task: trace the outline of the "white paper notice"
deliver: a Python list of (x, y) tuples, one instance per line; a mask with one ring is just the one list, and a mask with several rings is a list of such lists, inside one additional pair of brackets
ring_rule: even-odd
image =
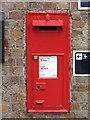
[(57, 76), (57, 56), (39, 56), (39, 78), (56, 78)]

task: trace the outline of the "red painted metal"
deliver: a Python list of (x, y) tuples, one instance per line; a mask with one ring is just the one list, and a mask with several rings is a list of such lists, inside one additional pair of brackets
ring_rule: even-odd
[[(27, 76), (26, 80), (27, 84), (27, 91), (26, 104), (27, 112), (69, 112), (70, 94), (70, 75), (69, 71), (70, 65), (70, 23), (69, 14), (65, 12), (27, 12), (26, 15), (26, 38), (27, 58), (27, 73), (26, 71)], [(42, 56), (57, 56), (57, 77), (55, 78), (40, 78), (39, 75), (39, 57)], [(39, 26), (50, 26), (57, 27), (57, 29), (51, 30), (54, 28), (52, 28), (48, 30), (39, 29)]]
[(42, 20), (33, 20), (32, 22), (32, 26), (63, 26), (63, 21), (61, 20), (48, 20), (50, 21)]

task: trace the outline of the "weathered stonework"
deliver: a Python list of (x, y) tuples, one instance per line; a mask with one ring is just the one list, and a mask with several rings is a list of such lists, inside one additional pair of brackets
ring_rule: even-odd
[[(39, 2), (35, 3), (29, 2), (31, 3), (25, 2), (10, 2), (5, 3), (2, 3), (2, 7), (0, 2), (0, 9), (5, 12), (5, 62), (2, 67), (2, 73), (3, 77), (2, 82), (2, 105), (0, 103), (0, 112), (2, 106), (3, 117), (4, 118), (88, 118), (88, 77), (73, 77), (72, 72), (73, 67), (72, 64), (73, 54), (73, 50), (87, 50), (88, 48), (88, 12), (84, 11), (78, 11), (78, 6), (77, 2), (64, 2), (50, 3)], [(71, 18), (71, 71), (70, 69), (71, 77), (71, 95), (70, 112), (68, 113), (27, 113), (26, 110), (25, 102), (26, 94), (26, 88), (25, 84), (26, 80), (26, 53), (25, 32), (25, 13), (28, 11), (49, 11), (51, 10), (62, 11), (66, 11), (71, 12), (73, 19), (73, 21)]]

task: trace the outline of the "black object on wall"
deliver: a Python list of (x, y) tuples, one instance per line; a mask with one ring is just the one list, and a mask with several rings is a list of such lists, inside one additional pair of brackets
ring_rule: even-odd
[(75, 74), (78, 74), (76, 75), (81, 74), (89, 74), (90, 76), (90, 52), (76, 52), (75, 55)]
[(90, 1), (88, 2), (81, 2), (81, 7), (90, 7)]
[(4, 63), (4, 13), (2, 12), (0, 12), (0, 63)]

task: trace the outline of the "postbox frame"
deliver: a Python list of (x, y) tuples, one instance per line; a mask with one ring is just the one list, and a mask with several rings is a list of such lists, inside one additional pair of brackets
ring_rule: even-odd
[[(36, 109), (34, 108), (33, 110), (31, 102), (32, 100), (32, 82), (34, 81), (30, 81), (29, 78), (31, 79), (31, 77), (29, 73), (29, 67), (31, 67), (30, 64), (29, 47), (30, 46), (29, 39), (29, 33), (30, 35), (29, 31), (30, 33), (29, 29), (30, 25), (29, 26), (30, 19), (30, 15), (34, 15), (33, 14), (37, 16), (38, 14), (41, 15), (49, 14), (52, 15), (66, 15), (67, 17), (68, 18), (69, 18), (69, 13), (65, 12), (27, 12), (26, 15), (26, 40), (27, 56), (27, 66), (26, 75), (27, 91), (26, 100), (26, 104), (27, 112), (69, 112), (70, 96), (70, 71), (69, 73), (70, 67), (70, 44), (71, 46), (70, 39), (70, 20), (71, 19), (67, 19), (68, 23), (67, 21), (68, 25), (67, 30), (68, 33), (66, 37), (67, 37), (67, 41), (69, 42), (68, 45), (68, 66), (67, 64), (68, 68), (68, 73), (65, 74), (68, 74), (68, 79), (66, 81), (68, 82), (65, 82), (65, 79), (63, 83), (64, 84), (63, 93), (64, 93), (63, 95), (63, 99), (64, 109), (62, 105), (61, 108), (62, 109), (58, 109), (56, 110), (52, 108), (53, 109), (47, 109), (47, 108), (42, 110), (40, 109)], [(63, 57), (64, 53), (56, 54), (58, 53), (37, 53), (37, 55), (37, 56), (42, 55), (62, 55)], [(34, 20), (34, 24), (32, 21), (32, 26), (39, 26), (39, 25), (36, 21), (36, 24)], [(32, 56), (36, 55), (36, 54), (32, 53)], [(61, 21), (61, 26), (63, 26), (63, 24)], [(45, 22), (43, 23), (44, 25), (45, 27)], [(67, 89), (67, 93), (66, 91)], [(51, 25), (52, 27), (52, 24)]]

